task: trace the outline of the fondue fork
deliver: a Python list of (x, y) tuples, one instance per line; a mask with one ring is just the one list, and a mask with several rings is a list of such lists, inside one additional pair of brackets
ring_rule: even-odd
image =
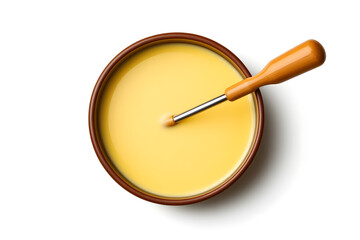
[(326, 58), (325, 50), (320, 43), (314, 40), (308, 40), (279, 56), (271, 61), (256, 75), (245, 79), (225, 89), (225, 93), (217, 97), (198, 106), (178, 115), (168, 117), (163, 123), (167, 126), (172, 126), (182, 120), (207, 109), (227, 100), (234, 101), (246, 95), (255, 91), (260, 87), (271, 84), (278, 84), (315, 68), (323, 64)]

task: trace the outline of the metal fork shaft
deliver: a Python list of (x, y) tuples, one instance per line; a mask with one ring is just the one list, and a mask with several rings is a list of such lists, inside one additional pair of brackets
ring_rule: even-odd
[(174, 116), (174, 120), (175, 124), (177, 122), (193, 115), (207, 109), (216, 105), (227, 100), (227, 98), (225, 94), (224, 94), (220, 96), (202, 104), (185, 112), (178, 115)]

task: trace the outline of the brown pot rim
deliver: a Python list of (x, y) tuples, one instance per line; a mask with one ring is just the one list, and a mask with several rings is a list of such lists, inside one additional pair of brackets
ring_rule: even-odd
[(223, 191), (235, 182), (250, 165), (258, 149), (262, 135), (264, 122), (264, 108), (261, 94), (259, 89), (255, 92), (257, 105), (257, 129), (252, 147), (249, 153), (241, 166), (237, 169), (235, 173), (219, 186), (205, 193), (191, 197), (182, 199), (163, 198), (159, 196), (148, 194), (142, 191), (141, 191), (122, 179), (118, 174), (111, 166), (103, 152), (99, 143), (95, 124), (96, 112), (96, 103), (101, 90), (102, 85), (106, 82), (107, 78), (111, 71), (122, 59), (141, 47), (154, 42), (158, 41), (175, 39), (178, 40), (188, 40), (202, 43), (210, 46), (221, 52), (235, 63), (245, 76), (246, 77), (251, 77), (250, 73), (243, 63), (229, 50), (220, 44), (210, 39), (197, 35), (188, 33), (174, 32), (155, 35), (143, 39), (127, 47), (111, 60), (101, 74), (95, 86), (91, 97), (89, 109), (89, 128), (91, 140), (95, 151), (102, 165), (111, 177), (121, 186), (129, 192), (142, 199), (159, 204), (170, 205), (181, 205), (190, 204), (202, 201), (218, 194)]

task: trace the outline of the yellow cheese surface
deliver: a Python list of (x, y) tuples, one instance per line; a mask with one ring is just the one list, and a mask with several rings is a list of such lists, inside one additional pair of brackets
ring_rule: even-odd
[(97, 126), (103, 148), (117, 170), (130, 182), (145, 192), (166, 197), (189, 197), (206, 192), (221, 184), (234, 173), (243, 162), (251, 146), (255, 134), (256, 118), (256, 109), (255, 96), (251, 94), (233, 102), (227, 101), (182, 121), (172, 127), (166, 127), (161, 123), (164, 117), (174, 114), (179, 114), (187, 110), (222, 94), (227, 87), (243, 79), (239, 71), (227, 60), (215, 52), (204, 47), (189, 43), (163, 43), (145, 48), (132, 55), (119, 65), (109, 77), (102, 91), (97, 109)]

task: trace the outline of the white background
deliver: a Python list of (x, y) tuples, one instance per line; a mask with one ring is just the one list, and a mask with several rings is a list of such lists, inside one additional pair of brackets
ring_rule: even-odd
[[(0, 239), (145, 239), (206, 239), (266, 239), (359, 239), (360, 207), (359, 185), (360, 175), (359, 138), (360, 134), (359, 91), (359, 28), (360, 18), (356, 1), (183, 1), (58, 1), (1, 1), (0, 8)], [(117, 53), (134, 42), (150, 35), (175, 31), (195, 33), (215, 40), (233, 51), (245, 64), (252, 74), (256, 74), (267, 62), (281, 53), (310, 38), (320, 40), (327, 52), (327, 60), (323, 66), (283, 84), (261, 88), (265, 105), (265, 128), (261, 146), (251, 167), (233, 186), (214, 198), (198, 204), (187, 206), (163, 206), (144, 201), (128, 193), (112, 180), (100, 164), (92, 148), (88, 131), (88, 106), (92, 90), (102, 70)]]

